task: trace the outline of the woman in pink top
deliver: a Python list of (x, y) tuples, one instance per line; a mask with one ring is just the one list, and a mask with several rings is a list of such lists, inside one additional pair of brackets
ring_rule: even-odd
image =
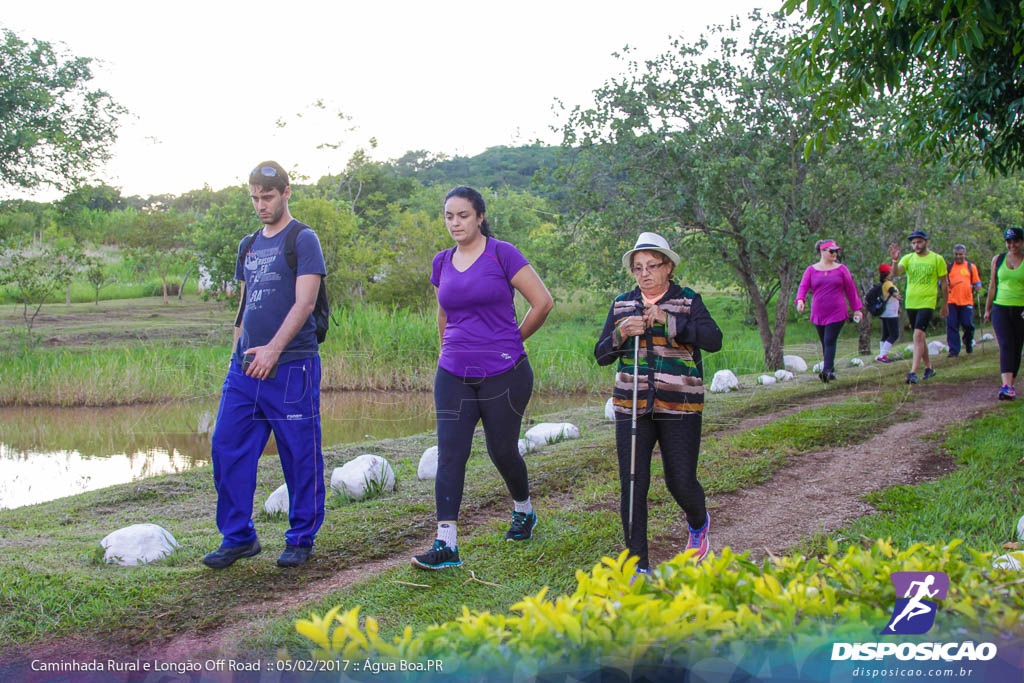
[(796, 298), (796, 309), (802, 313), (805, 308), (805, 298), (809, 291), (813, 293), (810, 320), (815, 325), (823, 350), (823, 366), (818, 378), (825, 383), (836, 378), (834, 364), (838, 335), (848, 316), (847, 301), (854, 312), (853, 317), (855, 322), (860, 322), (862, 305), (851, 275), (847, 267), (839, 262), (840, 247), (832, 240), (818, 240), (814, 249), (820, 256), (818, 262), (807, 267), (801, 279)]

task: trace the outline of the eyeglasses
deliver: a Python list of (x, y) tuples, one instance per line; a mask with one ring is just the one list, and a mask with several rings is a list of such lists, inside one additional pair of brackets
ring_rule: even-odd
[(834, 255), (836, 255), (840, 253), (840, 249), (832, 248), (828, 249), (828, 252)]
[(661, 262), (647, 265), (648, 266), (638, 265), (634, 265), (631, 269), (632, 272), (637, 275), (643, 274), (644, 272), (648, 272), (653, 273), (657, 269), (665, 265), (667, 263), (664, 261)]
[(273, 167), (267, 166), (261, 166), (253, 169), (252, 174), (258, 173), (266, 177), (277, 177), (277, 171)]

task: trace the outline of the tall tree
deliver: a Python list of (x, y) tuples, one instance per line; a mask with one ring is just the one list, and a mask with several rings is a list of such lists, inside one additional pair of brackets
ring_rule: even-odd
[(11, 31), (4, 29), (0, 52), (0, 184), (13, 187), (32, 188), (46, 185), (61, 188), (71, 187), (109, 157), (108, 147), (115, 141), (119, 116), (126, 112), (105, 91), (88, 87), (92, 76), (90, 58), (72, 56), (41, 40), (24, 41)]
[(684, 256), (680, 276), (705, 282), (739, 284), (746, 294), (763, 343), (765, 364), (772, 370), (781, 366), (788, 311), (803, 269), (812, 259), (815, 239), (836, 234), (847, 223), (862, 218), (853, 214), (865, 183), (870, 181), (871, 151), (860, 144), (849, 121), (839, 144), (822, 154), (804, 157), (802, 139), (813, 129), (812, 98), (801, 93), (794, 82), (775, 68), (794, 29), (779, 17), (765, 18), (754, 12), (746, 39), (738, 21), (711, 29), (712, 46), (707, 37), (691, 44), (676, 39), (666, 53), (644, 62), (629, 61), (626, 72), (595, 91), (595, 107), (573, 109), (563, 129), (563, 147), (574, 152), (574, 159), (555, 174), (555, 180), (570, 184), (575, 214), (582, 217), (574, 226), (577, 258), (587, 263), (589, 277), (607, 285), (622, 275), (618, 255), (631, 246), (640, 230), (661, 232)]
[(832, 139), (849, 112), (876, 97), (895, 98), (895, 132), (913, 148), (931, 158), (949, 157), (961, 168), (979, 162), (990, 171), (1004, 173), (1024, 167), (1024, 3), (1006, 0), (905, 0), (881, 2), (838, 0), (786, 0), (782, 6), (788, 14), (802, 10), (809, 20), (809, 27), (795, 36), (788, 51), (788, 67), (803, 85), (818, 92), (814, 110), (824, 123), (808, 138), (815, 148)]

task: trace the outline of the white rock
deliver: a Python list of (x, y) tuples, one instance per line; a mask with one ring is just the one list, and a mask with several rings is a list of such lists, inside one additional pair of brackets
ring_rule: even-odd
[(532, 446), (531, 450), (550, 443), (554, 443), (562, 440), (580, 438), (580, 432), (578, 428), (570, 423), (540, 423), (529, 430), (524, 434), (525, 440)]
[(993, 335), (989, 333), (986, 333), (982, 335), (981, 340), (984, 341), (991, 341), (994, 339)]
[(854, 357), (849, 362), (850, 367), (860, 367), (864, 366), (864, 362), (860, 358)]
[(912, 354), (914, 350), (914, 348), (913, 344), (909, 344), (905, 347), (904, 351)]
[(282, 484), (273, 492), (268, 497), (263, 506), (266, 513), (271, 515), (279, 513), (288, 514), (289, 510), (289, 497), (286, 483)]
[(758, 384), (764, 385), (768, 385), (776, 383), (777, 379), (772, 375), (762, 374), (757, 379)]
[(716, 372), (713, 377), (710, 387), (710, 391), (716, 393), (722, 393), (730, 391), (739, 387), (738, 379), (732, 371), (725, 369)]
[(209, 411), (204, 411), (198, 416), (197, 423), (197, 433), (202, 434), (212, 434), (215, 424), (215, 414)]
[(606, 403), (604, 407), (604, 414), (607, 420), (615, 421), (615, 413), (613, 407), (613, 399), (609, 398)]
[(181, 547), (171, 534), (159, 525), (148, 523), (141, 523), (119, 529), (109, 534), (101, 540), (100, 545), (105, 549), (104, 558), (105, 562), (126, 566), (135, 566), (152, 562), (163, 558)]
[(823, 365), (823, 361), (815, 364), (812, 369), (812, 372), (816, 373), (820, 373), (822, 370), (824, 366)]
[(993, 568), (1018, 571), (1024, 569), (1024, 551), (1017, 551), (1000, 556), (993, 561)]
[(524, 457), (529, 454), (536, 452), (538, 447), (534, 444), (526, 439), (518, 439), (518, 449), (520, 456)]
[(354, 500), (360, 500), (365, 497), (369, 482), (380, 482), (386, 492), (393, 490), (395, 485), (395, 477), (394, 472), (387, 460), (382, 457), (370, 454), (363, 454), (333, 470), (331, 478), (331, 488)]
[(1024, 541), (1024, 515), (1019, 520), (1017, 524), (1017, 539)]
[(806, 372), (808, 367), (806, 361), (801, 357), (794, 355), (783, 355), (783, 361), (785, 369), (795, 372)]
[(936, 341), (932, 341), (927, 344), (928, 352), (930, 356), (936, 356), (942, 353), (946, 349), (945, 345), (940, 342)]
[(417, 473), (418, 479), (422, 480), (431, 479), (435, 479), (438, 465), (438, 448), (436, 445), (428, 448), (423, 452), (419, 461)]
[(780, 382), (789, 381), (794, 379), (794, 373), (784, 369), (780, 369), (774, 373), (774, 377)]

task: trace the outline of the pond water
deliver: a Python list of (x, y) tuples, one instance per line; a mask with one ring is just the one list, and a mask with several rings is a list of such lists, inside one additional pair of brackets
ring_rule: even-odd
[[(104, 408), (0, 407), (0, 508), (12, 508), (42, 502), (160, 474), (176, 472), (210, 465), (210, 434), (215, 420), (219, 397), (213, 396), (194, 400), (163, 404)], [(325, 392), (321, 398), (322, 441), (327, 446), (422, 433), (434, 430), (433, 398), (431, 393)], [(532, 417), (583, 405), (601, 406), (606, 398), (597, 395), (550, 396), (534, 395), (529, 408)], [(264, 454), (278, 453), (272, 437)]]

